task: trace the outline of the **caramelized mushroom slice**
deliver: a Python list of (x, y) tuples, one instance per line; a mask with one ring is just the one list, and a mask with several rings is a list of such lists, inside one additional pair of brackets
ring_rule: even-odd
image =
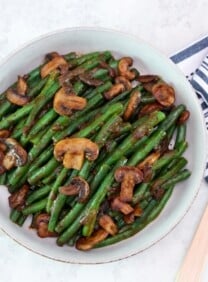
[(99, 149), (97, 144), (86, 138), (66, 138), (56, 143), (55, 147), (54, 148), (54, 157), (59, 161), (60, 161), (64, 160), (64, 164), (63, 162), (64, 167), (69, 168), (80, 170), (82, 166), (84, 160), (84, 156), (89, 160), (93, 161), (94, 160), (98, 157), (99, 153)]
[(56, 57), (60, 57), (61, 56), (58, 52), (52, 51), (54, 52), (51, 52), (47, 54), (46, 55), (45, 57), (46, 61), (50, 61)]
[(83, 237), (78, 239), (76, 243), (76, 248), (79, 250), (86, 251), (92, 249), (95, 245), (104, 240), (108, 236), (108, 232), (102, 229), (97, 229), (99, 230), (94, 231), (92, 235), (88, 237)]
[(139, 117), (152, 113), (152, 112), (164, 109), (164, 107), (157, 102), (152, 102), (154, 103), (147, 104), (142, 107), (139, 113)]
[(139, 204), (134, 207), (134, 211), (131, 213), (127, 215), (124, 215), (124, 218), (123, 216), (125, 223), (130, 224), (134, 222), (135, 218), (135, 217), (139, 217), (143, 214), (143, 210), (142, 209), (139, 205)]
[(161, 155), (159, 151), (155, 151), (157, 152), (154, 152), (149, 155), (141, 162), (136, 166), (141, 170), (145, 169), (144, 168), (148, 166), (152, 166), (154, 163), (154, 162), (158, 160), (160, 156)]
[(41, 77), (44, 78), (49, 74), (56, 69), (61, 65), (68, 65), (67, 61), (61, 56), (60, 55), (58, 56), (54, 56), (49, 62), (42, 66), (41, 71), (40, 69)]
[(126, 91), (127, 90), (131, 90), (132, 88), (131, 82), (125, 77), (123, 76), (119, 76), (115, 78), (115, 82), (116, 84), (120, 84), (120, 83), (124, 85)]
[(37, 232), (38, 236), (42, 238), (53, 237), (57, 237), (57, 234), (48, 230), (48, 223), (50, 218), (49, 214), (45, 213), (42, 213), (38, 215), (37, 216), (35, 219), (34, 226), (37, 230)]
[(2, 163), (4, 167), (8, 170), (9, 170), (13, 167), (23, 166), (27, 161), (27, 153), (24, 149), (15, 139), (11, 138), (7, 138), (4, 142), (8, 147), (9, 149), (4, 158)]
[(135, 167), (128, 166), (124, 166), (122, 167), (117, 168), (114, 174), (115, 180), (121, 184), (120, 200), (124, 202), (129, 202), (132, 200), (133, 196), (133, 190), (135, 185), (143, 181), (143, 174), (141, 170), (139, 168)]
[(129, 120), (138, 106), (141, 100), (141, 94), (139, 90), (134, 90), (130, 98), (127, 106), (124, 113), (123, 117), (125, 121)]
[(129, 57), (124, 57), (120, 59), (118, 65), (118, 70), (120, 75), (125, 77), (129, 80), (131, 80), (135, 79), (136, 75), (137, 74), (133, 71), (130, 71), (129, 68), (133, 63), (133, 59)]
[(173, 88), (169, 85), (163, 82), (157, 82), (152, 88), (152, 93), (158, 102), (162, 105), (166, 107), (169, 107), (173, 105), (175, 101), (175, 92)]
[[(5, 155), (3, 149), (2, 151), (0, 147), (0, 175), (4, 174), (4, 173), (6, 170), (4, 166), (3, 165), (3, 160)], [(0, 143), (0, 145), (5, 145), (2, 143)]]
[(4, 139), (10, 136), (10, 131), (5, 129), (1, 129), (3, 130), (0, 130), (0, 139)]
[(29, 190), (29, 186), (25, 184), (26, 185), (23, 185), (21, 189), (20, 189), (16, 192), (9, 196), (8, 201), (9, 199), (9, 206), (13, 209), (20, 209), (24, 206), (26, 198), (28, 194)]
[(103, 81), (99, 79), (93, 78), (92, 74), (90, 73), (84, 73), (80, 75), (79, 76), (80, 80), (87, 84), (87, 85), (94, 86), (99, 86), (103, 84)]
[(24, 96), (26, 94), (27, 90), (28, 86), (27, 88), (27, 84), (24, 78), (20, 76), (18, 76), (17, 89), (17, 93)]
[(6, 95), (7, 100), (11, 102), (13, 104), (20, 106), (22, 106), (28, 103), (29, 101), (29, 97), (24, 95), (19, 94), (14, 90), (10, 88), (10, 89), (7, 90)]
[(61, 115), (70, 115), (74, 112), (72, 111), (81, 110), (85, 108), (87, 104), (87, 100), (85, 98), (77, 96), (74, 93), (68, 94), (65, 92), (64, 88), (61, 88), (55, 95), (53, 103), (53, 107), (56, 112)]
[(160, 78), (156, 75), (139, 75), (137, 79), (138, 81), (142, 83), (157, 82), (159, 79)]
[(184, 110), (186, 111), (183, 111), (179, 118), (177, 122), (178, 125), (184, 124), (189, 118), (190, 116), (190, 112), (188, 110)]
[(104, 97), (108, 100), (110, 100), (117, 96), (125, 90), (125, 88), (123, 84), (121, 83), (117, 84), (116, 84), (111, 87), (108, 91), (104, 93)]
[(90, 188), (88, 183), (87, 182), (87, 181), (80, 177), (74, 177), (69, 185), (60, 187), (59, 190), (60, 193), (68, 196), (77, 195), (78, 195), (78, 202), (80, 202), (82, 203), (86, 201), (89, 196), (90, 192)]
[(117, 226), (113, 220), (110, 216), (105, 214), (106, 215), (102, 215), (99, 219), (99, 225), (107, 232), (111, 235), (115, 235), (118, 231), (118, 230)]
[(127, 203), (121, 201), (119, 197), (117, 197), (113, 199), (111, 203), (111, 206), (112, 210), (116, 210), (121, 212), (126, 215), (129, 214), (134, 211), (133, 207)]

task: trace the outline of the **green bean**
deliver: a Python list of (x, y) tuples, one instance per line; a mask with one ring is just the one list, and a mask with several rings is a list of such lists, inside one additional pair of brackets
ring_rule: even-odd
[(33, 185), (37, 183), (43, 178), (47, 176), (56, 169), (59, 163), (58, 162), (56, 159), (52, 158), (47, 164), (42, 167), (37, 169), (37, 170), (31, 172), (33, 173), (28, 174), (28, 182)]
[(49, 214), (51, 209), (54, 199), (57, 197), (58, 190), (59, 188), (62, 184), (66, 178), (68, 173), (68, 169), (64, 168), (63, 168), (56, 179), (56, 180), (53, 185), (50, 192), (47, 203), (46, 208), (46, 210)]
[(113, 170), (106, 176), (98, 190), (96, 192), (90, 200), (89, 200), (84, 209), (81, 213), (69, 227), (61, 234), (57, 240), (57, 245), (62, 245), (70, 239), (79, 229), (81, 225), (81, 221), (82, 223), (93, 211), (98, 209), (101, 203), (105, 197), (110, 185), (112, 182), (114, 178), (114, 172), (116, 168), (125, 164), (127, 159), (123, 158), (122, 159), (118, 161)]
[[(62, 209), (67, 199), (67, 196), (59, 193), (51, 208), (51, 216), (49, 221), (48, 228), (50, 231), (54, 231), (55, 227)], [(76, 171), (75, 169), (71, 174), (69, 178), (66, 182), (65, 185), (67, 185), (78, 173), (77, 169)]]
[(45, 210), (47, 202), (47, 198), (46, 198), (44, 199), (43, 199), (37, 202), (33, 203), (32, 204), (27, 206), (22, 210), (22, 214), (25, 215), (33, 214)]
[(29, 196), (28, 196), (26, 200), (26, 204), (29, 205), (36, 201), (37, 200), (39, 200), (44, 197), (48, 195), (51, 190), (51, 185), (47, 185), (45, 186), (40, 188), (34, 191), (33, 190)]

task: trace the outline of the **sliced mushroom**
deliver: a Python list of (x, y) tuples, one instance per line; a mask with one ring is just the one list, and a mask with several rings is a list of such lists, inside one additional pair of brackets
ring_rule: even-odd
[(92, 235), (88, 237), (82, 237), (77, 240), (76, 244), (76, 248), (79, 250), (86, 251), (92, 249), (95, 245), (104, 240), (108, 236), (108, 232), (102, 229), (97, 229), (99, 230), (94, 231)]
[(84, 73), (80, 75), (79, 76), (80, 80), (87, 84), (87, 85), (94, 86), (99, 86), (103, 84), (104, 82), (102, 80), (94, 78), (93, 77), (92, 73)]
[(119, 197), (117, 197), (113, 199), (111, 203), (111, 207), (113, 211), (114, 210), (119, 211), (126, 215), (129, 214), (134, 211), (133, 207), (127, 203), (122, 201), (121, 201)]
[(55, 52), (51, 52), (47, 54), (46, 54), (45, 58), (47, 62), (50, 61), (56, 57), (60, 57), (61, 55), (57, 52), (53, 51)]
[(27, 161), (27, 153), (24, 149), (15, 139), (11, 138), (7, 138), (4, 142), (8, 147), (9, 149), (4, 158), (2, 163), (4, 167), (8, 170), (9, 170), (13, 167), (23, 166)]
[(77, 195), (78, 195), (78, 202), (82, 202), (81, 203), (85, 202), (88, 198), (90, 193), (90, 189), (89, 185), (87, 181), (80, 177), (74, 177), (69, 185), (60, 187), (59, 190), (60, 193), (68, 196)]
[(70, 115), (74, 112), (72, 111), (81, 110), (85, 108), (87, 104), (87, 100), (85, 98), (77, 96), (73, 93), (71, 93), (71, 95), (66, 93), (64, 88), (61, 88), (55, 95), (53, 103), (53, 107), (56, 112), (61, 115)]
[(105, 214), (106, 215), (102, 215), (99, 219), (99, 225), (107, 232), (111, 235), (115, 235), (118, 231), (118, 230), (117, 226), (113, 220), (110, 216)]
[(49, 74), (56, 69), (61, 65), (68, 65), (67, 61), (61, 56), (56, 56), (52, 58), (53, 59), (49, 61), (49, 62), (42, 66), (41, 71), (40, 69), (41, 77), (44, 78)]
[(131, 90), (132, 88), (131, 82), (125, 77), (123, 76), (119, 76), (115, 78), (115, 82), (116, 84), (120, 84), (120, 83), (124, 85), (126, 91), (127, 90)]
[(139, 117), (152, 113), (152, 112), (164, 109), (164, 107), (160, 104), (157, 102), (152, 102), (154, 103), (147, 104), (142, 107), (139, 113)]
[(69, 70), (69, 71), (65, 73), (60, 76), (59, 81), (62, 83), (67, 83), (69, 82), (76, 77), (84, 73), (85, 73), (86, 70), (85, 69), (81, 67), (78, 67), (72, 70)]
[(142, 170), (146, 167), (148, 166), (152, 166), (155, 162), (156, 161), (159, 159), (160, 155), (161, 155), (159, 151), (155, 151), (157, 152), (154, 152), (149, 155), (141, 162), (136, 166), (141, 170)]
[(150, 82), (148, 82), (142, 83), (143, 88), (148, 92), (152, 93), (152, 89), (155, 84), (156, 83), (158, 82), (152, 81)]
[(134, 71), (130, 71), (129, 68), (133, 63), (133, 59), (129, 57), (124, 57), (120, 59), (118, 65), (118, 70), (120, 75), (125, 77), (129, 80), (131, 80), (135, 79), (136, 75)]
[(25, 201), (27, 196), (29, 192), (29, 186), (25, 184), (26, 185), (23, 185), (21, 189), (20, 189), (16, 192), (9, 196), (8, 201), (9, 199), (9, 205), (12, 209), (16, 209), (21, 210), (25, 204)]
[(45, 213), (42, 213), (38, 215), (37, 216), (35, 219), (34, 226), (37, 230), (37, 232), (38, 236), (42, 238), (53, 237), (57, 237), (57, 233), (49, 231), (48, 228), (48, 223), (50, 219), (50, 218), (49, 214)]
[(18, 76), (17, 89), (17, 93), (21, 95), (25, 95), (27, 91), (27, 89), (28, 87), (26, 82), (24, 78), (20, 76)]
[(64, 161), (63, 163), (64, 167), (69, 168), (80, 170), (82, 166), (84, 160), (84, 156), (89, 160), (93, 161), (94, 160), (98, 157), (99, 153), (99, 149), (97, 144), (86, 138), (66, 138), (56, 143), (55, 147), (54, 148), (54, 154), (55, 158), (59, 161)]
[(175, 92), (173, 88), (169, 85), (163, 82), (157, 82), (152, 88), (152, 93), (158, 102), (162, 105), (166, 107), (169, 107), (173, 105), (175, 101)]
[(129, 120), (134, 113), (134, 112), (138, 106), (141, 100), (141, 94), (139, 90), (134, 90), (130, 98), (127, 106), (123, 115), (123, 117), (125, 121)]
[(6, 152), (7, 148), (7, 146), (2, 142), (0, 142), (0, 151), (5, 152)]
[(10, 136), (10, 131), (5, 129), (1, 129), (3, 130), (0, 130), (0, 139), (4, 139)]
[(135, 218), (135, 217), (139, 217), (143, 214), (143, 210), (142, 209), (139, 205), (139, 204), (134, 207), (134, 211), (131, 213), (127, 215), (124, 215), (124, 218), (123, 216), (125, 223), (130, 224), (134, 222)]
[(157, 82), (160, 78), (156, 75), (139, 75), (137, 79), (138, 81), (142, 83)]
[(20, 106), (22, 106), (28, 103), (30, 99), (28, 98), (30, 97), (20, 94), (19, 94), (14, 90), (10, 88), (10, 89), (7, 90), (6, 95), (7, 100), (11, 102), (13, 104)]
[[(4, 166), (3, 165), (3, 160), (5, 155), (3, 150), (2, 152), (1, 148), (0, 150), (0, 175), (4, 174), (4, 173), (6, 170)], [(2, 144), (3, 145), (5, 144), (1, 143), (0, 142), (0, 146)]]
[(110, 100), (117, 96), (125, 90), (125, 88), (123, 84), (121, 83), (117, 84), (116, 84), (111, 87), (108, 91), (104, 93), (104, 97), (108, 100)]
[(183, 111), (179, 118), (177, 122), (178, 125), (184, 124), (189, 118), (190, 116), (190, 112), (188, 110), (184, 110), (186, 111)]
[(125, 166), (117, 168), (114, 174), (115, 180), (121, 184), (120, 200), (124, 202), (129, 202), (132, 200), (133, 196), (133, 190), (136, 184), (142, 182), (143, 178), (143, 174), (141, 170), (139, 168), (135, 167), (128, 166)]

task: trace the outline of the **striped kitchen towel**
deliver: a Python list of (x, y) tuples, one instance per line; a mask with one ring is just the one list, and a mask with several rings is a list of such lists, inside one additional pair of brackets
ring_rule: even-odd
[[(186, 76), (195, 90), (200, 103), (204, 115), (206, 127), (208, 130), (208, 36), (207, 36), (196, 42), (174, 55), (169, 58), (175, 63), (176, 63)], [(205, 173), (205, 179), (208, 183), (208, 161), (207, 163)]]

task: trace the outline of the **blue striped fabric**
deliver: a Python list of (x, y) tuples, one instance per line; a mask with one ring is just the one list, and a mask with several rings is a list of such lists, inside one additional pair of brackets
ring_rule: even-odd
[[(170, 57), (172, 61), (178, 65), (184, 73), (190, 82), (192, 86), (195, 90), (204, 115), (206, 127), (208, 130), (208, 35), (185, 49)], [(208, 183), (208, 161), (207, 163), (205, 173), (205, 179)]]

